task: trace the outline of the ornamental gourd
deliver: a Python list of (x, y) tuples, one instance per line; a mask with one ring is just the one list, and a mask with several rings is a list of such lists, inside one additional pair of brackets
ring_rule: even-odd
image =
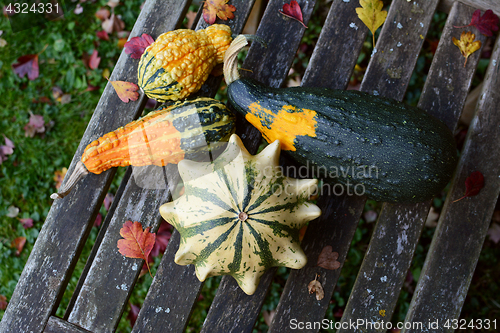
[(298, 87), (278, 89), (267, 87), (252, 79), (240, 78), (237, 69), (237, 52), (247, 44), (246, 36), (239, 35), (227, 50), (224, 62), (224, 72), (229, 102), (255, 127), (259, 130), (268, 142), (280, 140), (285, 151), (298, 162), (311, 168), (316, 176), (337, 181), (353, 190), (359, 187), (358, 193), (364, 193), (371, 199), (388, 202), (420, 202), (429, 200), (446, 186), (454, 171), (457, 161), (457, 152), (453, 135), (444, 123), (422, 110), (397, 101), (356, 91)]
[(219, 142), (227, 142), (234, 131), (235, 121), (234, 115), (223, 103), (211, 98), (199, 98), (194, 100), (178, 102), (170, 106), (162, 106), (139, 119), (108, 133), (89, 144), (85, 149), (80, 162), (78, 162), (73, 173), (59, 193), (52, 194), (51, 199), (66, 196), (78, 180), (89, 173), (99, 174), (113, 167), (122, 166), (142, 166), (151, 165), (164, 166), (171, 163), (176, 164), (184, 158), (188, 158), (197, 160), (205, 158), (211, 153), (215, 153), (215, 149), (221, 148)]
[(232, 40), (230, 28), (226, 25), (216, 24), (204, 29), (196, 31), (188, 29), (180, 29), (161, 34), (155, 42), (148, 46), (141, 57), (138, 68), (138, 84), (148, 97), (163, 102), (167, 100), (175, 100), (182, 99), (199, 90), (215, 66), (223, 61), (224, 55)]
[(175, 257), (175, 263), (182, 265), (194, 264), (197, 277), (202, 281), (211, 276), (218, 275), (232, 275), (244, 292), (250, 295), (254, 293), (262, 275), (269, 267), (282, 266), (299, 269), (305, 265), (307, 259), (299, 245), (299, 230), (309, 221), (319, 216), (321, 212), (317, 206), (307, 201), (310, 195), (317, 191), (317, 179), (296, 179), (285, 177), (279, 166), (280, 142), (275, 141), (254, 157), (248, 153), (238, 136), (233, 134), (226, 149), (213, 163), (199, 162), (184, 160), (178, 163), (179, 171), (185, 187), (184, 194), (177, 199), (160, 207), (161, 216), (176, 228), (180, 234), (180, 246)]

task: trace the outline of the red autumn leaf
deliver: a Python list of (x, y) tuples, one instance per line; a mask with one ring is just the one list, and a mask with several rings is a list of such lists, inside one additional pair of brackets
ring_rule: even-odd
[(142, 36), (138, 37), (134, 37), (129, 40), (129, 41), (125, 43), (124, 48), (125, 46), (125, 53), (130, 54), (130, 57), (134, 59), (140, 59), (145, 50), (148, 46), (154, 42), (154, 40), (150, 35), (146, 34), (142, 34)]
[(30, 111), (31, 115), (28, 123), (24, 128), (26, 137), (34, 137), (36, 133), (43, 133), (45, 130), (45, 123), (43, 117), (44, 116), (32, 114)]
[(33, 227), (33, 219), (29, 218), (20, 218), (19, 220), (21, 224), (22, 224), (25, 229), (27, 229)]
[(478, 195), (480, 191), (484, 186), (484, 178), (483, 174), (479, 171), (475, 171), (471, 173), (469, 177), (467, 177), (465, 182), (466, 190), (464, 196), (452, 202), (456, 202), (466, 197), (469, 197)]
[(318, 257), (317, 266), (327, 269), (331, 270), (335, 270), (339, 268), (341, 263), (337, 261), (339, 255), (337, 252), (333, 252), (332, 247), (333, 246), (328, 245), (323, 248), (319, 256)]
[(18, 237), (14, 239), (11, 244), (11, 247), (16, 248), (15, 256), (19, 256), (24, 247), (24, 246), (26, 242), (26, 237)]
[(38, 54), (32, 54), (30, 55), (25, 55), (18, 58), (16, 63), (12, 65), (14, 71), (21, 79), (27, 74), (28, 80), (35, 80), (39, 75)]
[(130, 100), (135, 101), (138, 99), (139, 95), (137, 91), (140, 88), (135, 84), (130, 82), (122, 81), (109, 81), (109, 78), (108, 80), (113, 86), (118, 96), (123, 102), (128, 103)]
[(99, 57), (98, 56), (98, 51), (96, 50), (95, 49), (89, 59), (89, 68), (94, 70), (97, 69), (98, 66), (100, 62), (101, 58)]
[(107, 32), (103, 30), (99, 31), (97, 31), (96, 34), (99, 39), (109, 41), (109, 36)]
[(206, 0), (203, 7), (203, 17), (206, 23), (211, 24), (215, 23), (216, 17), (218, 17), (222, 20), (234, 19), (234, 11), (237, 9), (232, 5), (227, 4), (228, 0)]
[(0, 310), (5, 310), (8, 304), (6, 296), (2, 295), (0, 295)]
[(471, 26), (475, 26), (483, 35), (488, 36), (493, 36), (493, 31), (498, 31), (499, 29), (498, 25), (499, 21), (498, 16), (494, 14), (492, 10), (486, 10), (482, 17), (481, 12), (478, 8), (473, 14), (470, 24), (465, 26), (455, 26), (455, 28), (463, 28)]
[(99, 86), (95, 86), (88, 84), (88, 85), (85, 91), (94, 91), (99, 89), (100, 88)]
[(140, 307), (129, 302), (130, 308), (131, 308), (127, 317), (130, 322), (131, 326), (132, 327), (133, 327), (137, 319), (140, 309)]
[(303, 23), (303, 17), (301, 9), (297, 1), (293, 0), (289, 4), (285, 3), (283, 6), (283, 10), (279, 12), (290, 18), (294, 19), (298, 21), (306, 28), (308, 27)]
[[(155, 244), (156, 235), (149, 232), (150, 228), (149, 226), (143, 231), (141, 223), (139, 222), (126, 221), (120, 231), (120, 235), (125, 239), (119, 239), (117, 245), (120, 253), (129, 258), (136, 258), (143, 259), (148, 263), (148, 257)], [(148, 264), (148, 269), (151, 276), (151, 272)]]

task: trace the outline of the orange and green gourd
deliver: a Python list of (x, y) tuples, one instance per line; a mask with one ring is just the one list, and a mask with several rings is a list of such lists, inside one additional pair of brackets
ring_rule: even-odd
[(188, 29), (180, 29), (161, 34), (145, 51), (140, 60), (138, 68), (138, 84), (147, 96), (158, 101), (175, 100), (182, 99), (199, 90), (215, 66), (223, 61), (225, 52), (232, 40), (230, 27), (226, 25), (214, 24), (205, 29), (196, 31)]
[(99, 174), (113, 167), (124, 166), (144, 166), (149, 165), (164, 166), (168, 164), (176, 164), (183, 159), (205, 160), (222, 148), (220, 143), (227, 142), (234, 131), (235, 123), (235, 118), (233, 114), (223, 103), (211, 98), (199, 98), (195, 100), (180, 101), (170, 106), (163, 106), (141, 118), (106, 134), (90, 143), (85, 149), (80, 161), (77, 165), (73, 174), (58, 194), (54, 194), (53, 198), (62, 197), (68, 193), (78, 180), (89, 172)]

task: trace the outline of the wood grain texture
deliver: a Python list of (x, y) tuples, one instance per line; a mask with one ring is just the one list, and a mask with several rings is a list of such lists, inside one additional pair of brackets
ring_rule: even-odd
[[(0, 325), (0, 332), (42, 332), (49, 316), (55, 312), (81, 250), (88, 235), (115, 171), (110, 170), (99, 175), (89, 175), (78, 184), (69, 195), (62, 199), (55, 200), (39, 235), (11, 299)], [(112, 86), (108, 83), (85, 132), (68, 171), (69, 176), (80, 158), (86, 145), (100, 136), (125, 124), (138, 117), (142, 111), (146, 99), (141, 95), (137, 101), (126, 104), (120, 101)], [(147, 32), (155, 38), (161, 33), (175, 28), (180, 22), (187, 7), (187, 1), (148, 0), (145, 4), (131, 32), (131, 37)], [(135, 81), (137, 61), (122, 52), (111, 76), (111, 80)], [(171, 13), (169, 17), (164, 16), (164, 12)]]
[[(243, 76), (249, 76), (267, 85), (278, 87), (284, 82), (305, 29), (300, 23), (285, 17), (279, 13), (283, 5), (282, 1), (272, 0), (268, 4), (256, 34), (270, 46), (266, 48), (257, 43), (252, 43), (242, 67), (252, 72), (243, 71), (239, 74)], [(240, 289), (234, 279), (228, 276), (223, 277), (216, 296), (205, 321), (202, 332), (251, 332), (276, 269), (271, 269), (264, 274), (254, 295), (248, 296)], [(238, 115), (237, 131), (249, 152), (255, 154), (261, 138), (260, 132)], [(304, 21), (307, 25), (316, 1), (298, 1), (303, 13)]]
[[(406, 321), (414, 322), (438, 320), (441, 325), (438, 329), (408, 330), (403, 332), (453, 332), (454, 330), (442, 327), (446, 320), (459, 317), (486, 235), (500, 190), (500, 151), (491, 147), (500, 147), (500, 93), (498, 89), (500, 82), (500, 39), (497, 39), (485, 77), (484, 87), (478, 102), (475, 116), (469, 128), (467, 138), (451, 188), (443, 209), (407, 315)], [(482, 171), (486, 184), (477, 196), (466, 198), (458, 202), (452, 202), (462, 196), (465, 191), (465, 179), (474, 171)]]
[[(140, 273), (144, 260), (125, 257), (118, 252), (117, 243), (121, 238), (120, 231), (125, 221), (140, 221), (144, 229), (151, 226), (151, 233), (156, 231), (160, 221), (158, 210), (161, 205), (169, 199), (169, 191), (162, 189), (154, 190), (138, 186), (139, 180), (144, 184), (144, 178), (138, 175), (137, 177), (131, 177), (118, 204), (94, 259), (69, 316), (69, 322), (91, 331), (108, 332), (114, 332), (118, 324), (136, 280)], [(160, 172), (158, 177), (151, 177), (151, 184), (163, 183), (162, 175)], [(156, 166), (142, 168), (144, 172), (150, 173), (152, 168), (161, 169)], [(166, 168), (172, 175), (177, 172), (176, 168), (167, 166)], [(172, 176), (169, 183), (174, 185), (176, 176)]]
[[(418, 56), (438, 2), (439, 0), (419, 1), (393, 0), (390, 6), (386, 21), (383, 25), (371, 58), (361, 89), (375, 95), (380, 95), (402, 101), (413, 71), (407, 69), (415, 67)], [(375, 81), (379, 83), (367, 89), (366, 83)]]
[[(374, 322), (387, 321), (392, 315), (409, 268), (424, 224), (429, 210), (431, 201), (417, 204), (384, 204), (373, 233), (373, 235), (342, 318), (344, 323), (350, 320), (363, 319)], [(462, 17), (472, 13), (468, 6), (457, 6), (450, 14), (443, 33), (440, 46), (436, 52), (426, 83), (426, 87), (431, 87), (444, 82), (451, 84), (459, 91), (468, 91), (478, 58), (471, 59), (470, 68), (463, 68), (463, 64), (460, 59), (450, 58), (456, 47), (450, 41), (453, 28)], [(441, 120), (451, 119), (447, 124), (450, 128), (454, 128), (464, 104), (465, 100), (454, 95), (451, 90), (442, 90), (440, 97), (440, 107), (434, 107), (435, 97), (432, 89), (424, 89), (419, 102), (419, 107), (430, 112)], [(452, 84), (449, 79), (440, 72), (444, 68), (457, 78)], [(379, 310), (385, 311), (385, 316), (380, 315)], [(369, 333), (377, 330), (368, 330)], [(449, 116), (457, 113), (455, 117)]]
[[(332, 271), (317, 267), (317, 258), (323, 248), (328, 245), (332, 246), (333, 250), (339, 253), (338, 261), (343, 264), (347, 255), (351, 242), (364, 206), (365, 198), (344, 196), (326, 195), (330, 189), (327, 184), (323, 189), (318, 204), (322, 211), (321, 217), (309, 223), (305, 236), (301, 244), (308, 259), (307, 265), (300, 270), (291, 270), (268, 332), (284, 332), (289, 330), (292, 318), (299, 322), (314, 321), (319, 322), (323, 319), (342, 268)], [(302, 86), (314, 86), (327, 87), (333, 89), (345, 89), (349, 80), (360, 50), (368, 31), (362, 24), (355, 12), (355, 8), (359, 5), (355, 2), (346, 2), (339, 0), (333, 3), (310, 61), (302, 82)], [(308, 283), (315, 278), (316, 273), (320, 275), (319, 280), (324, 288), (325, 296), (322, 301), (317, 301), (314, 295), (309, 294), (307, 288)], [(353, 21), (359, 29), (349, 27)]]
[(438, 8), (440, 10), (449, 13), (452, 7), (455, 2), (460, 2), (474, 8), (480, 9), (483, 11), (490, 9), (497, 15), (500, 16), (500, 3), (496, 0), (440, 0)]
[(153, 332), (157, 333), (168, 332), (184, 332), (194, 303), (198, 298), (199, 293), (203, 284), (197, 278), (193, 266), (180, 266), (174, 262), (175, 254), (178, 249), (180, 241), (179, 233), (175, 230), (172, 235), (160, 265), (157, 270), (155, 277), (140, 311), (132, 331), (134, 333), (146, 333)]
[(476, 39), (484, 43), (486, 39), (475, 27), (468, 27), (465, 29), (458, 29), (453, 26), (467, 25), (475, 9), (458, 2), (450, 12), (448, 21), (443, 30), (433, 61), (429, 70), (428, 76), (422, 91), (423, 98), (419, 101), (419, 107), (442, 120), (453, 132), (457, 124), (470, 88), (475, 70), (481, 54), (481, 49), (470, 55), (467, 61), (467, 66), (463, 66), (465, 60), (457, 46), (453, 44), (452, 37), (459, 39), (462, 31), (470, 31), (475, 34)]
[(51, 316), (48, 321), (43, 333), (93, 333), (89, 331), (74, 325), (60, 318), (53, 316)]

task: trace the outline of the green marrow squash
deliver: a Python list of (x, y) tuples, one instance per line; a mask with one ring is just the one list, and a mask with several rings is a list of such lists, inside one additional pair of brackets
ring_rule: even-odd
[[(457, 163), (457, 149), (452, 133), (444, 123), (420, 109), (397, 101), (356, 91), (350, 91), (303, 87), (283, 88), (271, 88), (251, 79), (238, 77), (236, 54), (247, 44), (246, 37), (239, 35), (226, 52), (224, 70), (229, 103), (254, 126), (262, 132), (264, 138), (269, 142), (280, 139), (284, 151), (301, 164), (308, 166), (316, 177), (335, 180), (343, 186), (341, 193), (362, 194), (374, 200), (386, 202), (422, 202), (430, 199), (442, 190), (449, 181)], [(331, 186), (330, 193), (339, 194), (341, 189)]]

